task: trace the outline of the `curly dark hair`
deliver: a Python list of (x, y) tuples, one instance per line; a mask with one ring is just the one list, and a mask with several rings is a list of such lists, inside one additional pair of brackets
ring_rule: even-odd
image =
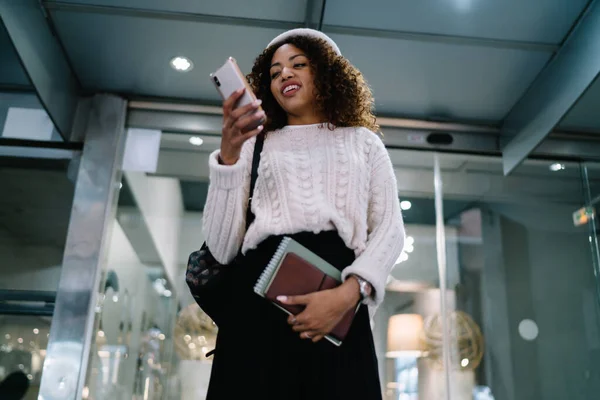
[(277, 102), (270, 90), (271, 78), (269, 71), (274, 52), (284, 44), (290, 44), (302, 50), (308, 58), (315, 78), (316, 98), (316, 105), (327, 119), (329, 128), (338, 127), (365, 127), (375, 132), (379, 131), (374, 112), (374, 102), (371, 90), (360, 71), (356, 68), (345, 58), (336, 54), (325, 40), (300, 36), (293, 36), (264, 50), (257, 58), (251, 72), (247, 77), (250, 84), (256, 96), (262, 100), (262, 106), (267, 116), (265, 127), (266, 133), (287, 126), (287, 117), (286, 113)]

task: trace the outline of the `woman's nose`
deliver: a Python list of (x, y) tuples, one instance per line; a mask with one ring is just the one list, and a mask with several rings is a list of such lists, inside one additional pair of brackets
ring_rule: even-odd
[(282, 75), (283, 79), (289, 79), (293, 77), (293, 72), (290, 68), (284, 67), (282, 71)]

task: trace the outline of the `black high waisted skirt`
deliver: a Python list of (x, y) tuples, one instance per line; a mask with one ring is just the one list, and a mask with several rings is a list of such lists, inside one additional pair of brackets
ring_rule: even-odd
[[(211, 400), (230, 399), (295, 400), (314, 400), (355, 399), (378, 400), (382, 398), (377, 362), (367, 307), (361, 305), (344, 343), (338, 347), (324, 339), (316, 343), (299, 337), (287, 322), (287, 314), (263, 298), (253, 292), (254, 284), (274, 253), (282, 237), (273, 236), (264, 241), (254, 250), (249, 251), (236, 268), (235, 282), (225, 304), (234, 311), (234, 317), (219, 328), (207, 399)], [(347, 248), (335, 230), (317, 234), (301, 233), (290, 236), (341, 270), (351, 264), (355, 260), (354, 252)]]

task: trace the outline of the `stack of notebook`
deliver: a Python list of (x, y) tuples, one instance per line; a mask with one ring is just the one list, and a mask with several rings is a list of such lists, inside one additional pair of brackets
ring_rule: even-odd
[[(291, 296), (307, 294), (322, 290), (333, 289), (341, 284), (341, 272), (317, 255), (289, 237), (285, 237), (280, 244), (276, 252), (256, 283), (254, 289), (257, 294), (269, 300), (275, 305), (289, 314), (297, 315), (305, 308), (301, 305), (286, 305), (277, 300), (278, 295)], [(325, 337), (329, 341), (338, 346), (342, 344), (352, 323), (356, 309), (350, 309), (330, 334)]]

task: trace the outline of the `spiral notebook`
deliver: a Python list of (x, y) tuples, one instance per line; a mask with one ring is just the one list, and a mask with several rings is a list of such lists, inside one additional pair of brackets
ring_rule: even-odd
[[(294, 296), (307, 294), (322, 290), (333, 289), (341, 284), (341, 272), (326, 261), (294, 240), (288, 237), (284, 237), (273, 257), (259, 278), (254, 287), (255, 293), (269, 300), (288, 314), (298, 315), (305, 307), (301, 305), (288, 305), (280, 303), (276, 298), (280, 295)], [(354, 318), (357, 309), (350, 309), (337, 326), (325, 338), (335, 345), (340, 346), (345, 338)]]

